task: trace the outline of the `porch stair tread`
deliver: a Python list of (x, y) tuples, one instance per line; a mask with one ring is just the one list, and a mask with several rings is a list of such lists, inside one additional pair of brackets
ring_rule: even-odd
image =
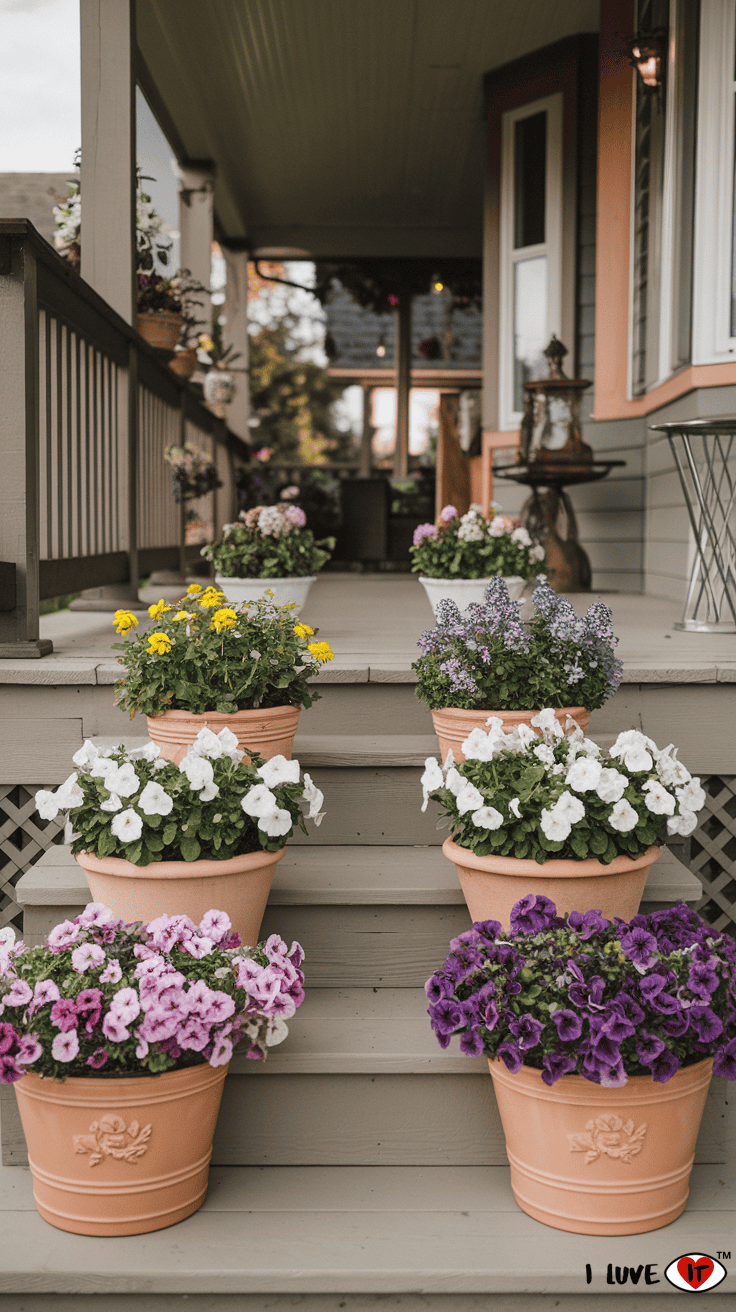
[[(291, 846), (277, 866), (269, 900), (271, 906), (318, 904), (333, 905), (462, 904), (464, 900), (453, 865), (443, 856), (440, 847), (364, 846)], [(89, 896), (86, 880), (69, 847), (56, 844), (47, 849), (21, 879), (15, 889), (19, 903), (24, 906), (56, 906), (85, 904)], [(644, 902), (696, 902), (701, 896), (701, 883), (669, 848), (665, 847), (656, 863), (650, 869), (644, 895)]]
[[(566, 1234), (536, 1223), (515, 1206), (506, 1167), (213, 1167), (208, 1194), (201, 1211), (179, 1225), (147, 1235), (112, 1239), (81, 1237), (53, 1229), (36, 1214), (29, 1172), (21, 1167), (0, 1171), (0, 1223), (4, 1240), (0, 1257), (0, 1292), (64, 1294), (346, 1294), (466, 1294), (606, 1293), (606, 1263), (622, 1261), (622, 1244), (627, 1265), (656, 1264), (661, 1293), (665, 1267), (678, 1253), (711, 1251), (720, 1238), (732, 1235), (736, 1190), (725, 1183), (722, 1166), (695, 1167), (688, 1206), (683, 1216), (662, 1230), (623, 1239)], [(594, 1283), (585, 1287), (585, 1263), (593, 1265)]]

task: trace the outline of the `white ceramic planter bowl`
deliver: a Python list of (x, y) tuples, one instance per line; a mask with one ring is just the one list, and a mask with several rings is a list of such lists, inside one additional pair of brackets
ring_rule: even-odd
[(229, 578), (215, 575), (215, 583), (224, 593), (228, 602), (235, 603), (262, 599), (266, 590), (270, 589), (274, 594), (272, 599), (275, 605), (282, 605), (292, 602), (296, 603), (295, 615), (299, 614), (306, 601), (309, 590), (317, 576), (312, 576), (297, 578)]
[[(482, 603), (489, 578), (477, 579), (440, 579), (420, 576), (419, 581), (424, 588), (435, 616), (437, 612), (437, 605), (441, 599), (448, 598), (454, 601), (462, 613), (470, 603)], [(508, 588), (510, 596), (514, 601), (521, 598), (525, 585), (525, 580), (519, 576), (508, 576), (503, 579)]]

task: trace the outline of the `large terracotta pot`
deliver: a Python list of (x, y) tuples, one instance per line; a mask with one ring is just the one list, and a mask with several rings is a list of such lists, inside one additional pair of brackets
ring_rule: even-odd
[(208, 728), (217, 735), (224, 727), (230, 729), (237, 736), (239, 747), (247, 753), (248, 749), (257, 752), (267, 759), (280, 754), (291, 760), (294, 740), (301, 708), (288, 705), (277, 707), (228, 713), (208, 712), (198, 715), (185, 710), (169, 710), (156, 717), (147, 717), (148, 732), (151, 740), (159, 746), (162, 756), (179, 764), (202, 728)]
[[(463, 613), (470, 603), (482, 604), (490, 578), (474, 579), (441, 579), (419, 576), (419, 581), (426, 593), (435, 617), (440, 599), (448, 598), (454, 601)], [(503, 576), (512, 601), (521, 598), (526, 582), (521, 576)]]
[(616, 915), (628, 921), (638, 912), (649, 870), (660, 854), (660, 847), (652, 846), (636, 859), (619, 855), (607, 866), (596, 860), (550, 859), (539, 865), (535, 860), (496, 856), (479, 856), (448, 838), (442, 848), (444, 855), (455, 864), (472, 922), (492, 919), (500, 921), (505, 928), (510, 928), (510, 914), (514, 904), (529, 893), (543, 894), (555, 902), (559, 916), (574, 910), (583, 912), (598, 908), (609, 921)]
[[(486, 729), (486, 722), (492, 715), (502, 719), (504, 731), (508, 732), (522, 724), (531, 725), (531, 721), (540, 711), (535, 709), (515, 711), (499, 710), (469, 710), (449, 707), (431, 711), (434, 727), (439, 740), (441, 760), (445, 760), (450, 749), (456, 763), (465, 759), (460, 745), (475, 727)], [(555, 711), (555, 716), (564, 728), (568, 716), (572, 717), (583, 731), (587, 730), (590, 720), (590, 712), (582, 707), (565, 707)]]
[(299, 615), (306, 602), (308, 593), (317, 576), (270, 578), (248, 578), (244, 577), (232, 578), (216, 575), (215, 582), (231, 604), (238, 604), (244, 601), (256, 601), (263, 598), (267, 589), (274, 594), (271, 599), (274, 605), (280, 606), (290, 603), (295, 603), (294, 616)]
[(543, 1083), (540, 1071), (525, 1067), (512, 1075), (501, 1060), (488, 1061), (505, 1134), (514, 1195), (521, 1209), (537, 1220), (558, 1229), (589, 1235), (629, 1235), (655, 1230), (670, 1223), (683, 1212), (687, 1201), (695, 1144), (711, 1077), (712, 1058), (681, 1069), (665, 1084), (653, 1082), (651, 1076), (633, 1076), (621, 1088), (604, 1088), (577, 1075), (565, 1075), (550, 1088)]
[(57, 1080), (28, 1073), (14, 1085), (28, 1150), (36, 1205), (42, 1218), (61, 1230), (92, 1236), (118, 1236), (139, 1234), (171, 1226), (194, 1213), (205, 1199), (214, 1131), (228, 1066), (213, 1068), (206, 1063), (153, 1076), (107, 1077), (95, 1075)]
[(178, 340), (183, 323), (182, 315), (166, 310), (150, 311), (136, 313), (136, 329), (148, 344), (155, 348), (173, 351)]
[(173, 861), (154, 862), (146, 866), (137, 866), (122, 858), (112, 857), (100, 858), (89, 853), (78, 853), (75, 858), (85, 871), (92, 899), (110, 908), (116, 917), (128, 922), (139, 921), (147, 923), (163, 914), (186, 914), (196, 923), (200, 922), (206, 911), (215, 908), (226, 912), (245, 945), (256, 945), (276, 865), (286, 852), (285, 847), (275, 852), (260, 851), (223, 860)]

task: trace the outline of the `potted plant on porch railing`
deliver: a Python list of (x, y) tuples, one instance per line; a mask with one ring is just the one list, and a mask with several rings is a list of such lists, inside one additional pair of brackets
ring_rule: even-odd
[(182, 758), (202, 728), (229, 729), (242, 749), (257, 751), (266, 758), (279, 754), (290, 757), (301, 708), (307, 708), (321, 696), (308, 682), (333, 655), (327, 642), (316, 640), (317, 631), (295, 620), (293, 605), (276, 606), (269, 597), (231, 607), (218, 589), (192, 583), (179, 603), (171, 605), (162, 600), (148, 608), (156, 627), (136, 634), (138, 619), (131, 611), (120, 610), (115, 613), (117, 632), (127, 639), (114, 645), (127, 672), (115, 686), (117, 704), (133, 716), (137, 711), (146, 714), (149, 734), (175, 762)]
[(416, 694), (430, 707), (443, 761), (451, 748), (455, 761), (463, 759), (462, 743), (472, 729), (483, 727), (490, 717), (499, 717), (506, 728), (531, 721), (542, 707), (553, 707), (563, 726), (570, 715), (585, 731), (592, 711), (599, 708), (617, 690), (623, 666), (613, 653), (618, 640), (613, 634), (611, 609), (600, 601), (591, 604), (585, 616), (578, 619), (568, 599), (557, 595), (541, 576), (532, 598), (536, 614), (524, 623), (502, 577), (489, 581), (481, 604), (472, 604), (463, 616), (452, 600), (439, 601), (436, 627), (424, 633), (417, 644), (422, 654), (413, 666), (418, 676)]
[(481, 603), (490, 578), (502, 576), (513, 598), (520, 597), (526, 580), (537, 573), (544, 558), (544, 548), (534, 544), (527, 530), (519, 525), (516, 519), (500, 514), (498, 504), (492, 502), (493, 516), (487, 521), (480, 505), (472, 505), (466, 514), (459, 516), (455, 506), (445, 506), (435, 523), (420, 524), (415, 530), (411, 549), (412, 570), (418, 574), (435, 614), (441, 598), (451, 598), (462, 610), (471, 603)]
[(306, 601), (307, 595), (317, 573), (328, 560), (336, 540), (331, 536), (317, 542), (307, 526), (305, 512), (298, 506), (288, 501), (271, 506), (257, 506), (240, 514), (240, 522), (224, 525), (222, 541), (202, 547), (201, 555), (214, 564), (216, 582), (222, 589), (231, 603), (247, 600), (256, 601), (268, 588), (277, 604), (293, 603), (298, 614)]
[(163, 915), (147, 925), (123, 923), (103, 904), (90, 903), (80, 915), (53, 928), (44, 947), (27, 948), (6, 928), (0, 938), (0, 1082), (14, 1084), (28, 1149), (36, 1204), (43, 1219), (64, 1231), (97, 1236), (133, 1235), (167, 1227), (194, 1213), (205, 1199), (214, 1128), (233, 1045), (247, 1037), (247, 1057), (265, 1059), (269, 1047), (282, 1041), (288, 1032), (285, 1023), (304, 999), (303, 954), (298, 942), (289, 947), (275, 935), (258, 947), (243, 947), (222, 910), (210, 908), (196, 925), (185, 915)]
[(531, 723), (504, 733), (500, 720), (493, 721), (488, 733), (476, 728), (464, 742), (465, 760), (442, 769), (436, 760), (428, 757), (422, 781), (425, 809), (430, 796), (439, 802), (453, 835), (444, 842), (443, 853), (455, 864), (472, 920), (496, 919), (508, 926), (511, 906), (531, 888), (542, 888), (563, 912), (600, 907), (605, 915), (629, 918), (637, 913), (650, 867), (659, 855), (658, 838), (666, 823), (667, 835), (689, 836), (697, 826), (697, 813), (705, 804), (705, 792), (678, 760), (672, 744), (661, 752), (653, 741), (634, 729), (621, 732), (609, 752), (604, 752), (575, 725), (565, 735), (552, 708), (545, 708)]
[(463, 1054), (488, 1058), (511, 1165), (511, 1183), (518, 1204), (528, 1215), (553, 1227), (582, 1234), (638, 1234), (667, 1225), (685, 1209), (696, 1138), (712, 1074), (736, 1080), (736, 945), (683, 905), (611, 924), (597, 909), (559, 917), (553, 900), (531, 892), (513, 907), (509, 932), (491, 919), (477, 924), (451, 942), (448, 959), (426, 984), (431, 1024), (443, 1049), (457, 1034)]

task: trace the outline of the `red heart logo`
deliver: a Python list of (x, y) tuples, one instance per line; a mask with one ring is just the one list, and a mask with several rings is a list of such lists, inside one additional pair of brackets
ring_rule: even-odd
[(699, 1289), (708, 1279), (714, 1269), (714, 1263), (712, 1259), (706, 1256), (697, 1256), (689, 1255), (680, 1259), (677, 1264), (677, 1270), (681, 1277), (695, 1290)]

